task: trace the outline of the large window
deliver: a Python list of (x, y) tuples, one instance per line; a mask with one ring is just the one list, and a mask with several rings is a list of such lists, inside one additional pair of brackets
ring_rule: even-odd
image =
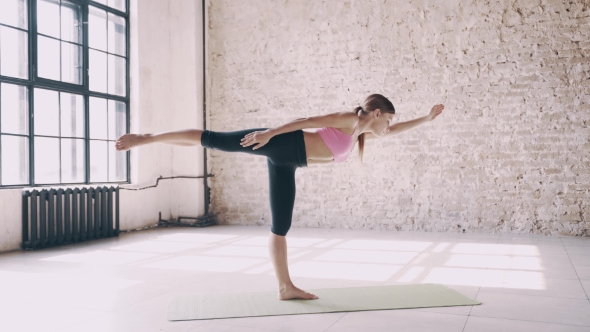
[(128, 4), (126, 0), (0, 0), (0, 187), (123, 182), (129, 182), (129, 153), (115, 151), (115, 140), (129, 130), (129, 113)]

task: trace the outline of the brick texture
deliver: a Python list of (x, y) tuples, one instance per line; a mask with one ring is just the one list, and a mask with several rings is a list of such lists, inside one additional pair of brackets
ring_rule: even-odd
[[(345, 164), (313, 166), (297, 170), (297, 193), (292, 227), (407, 230), (590, 236), (590, 4), (587, 0), (493, 1), (328, 1), (306, 0), (293, 1), (215, 0), (208, 6), (208, 129), (222, 131), (278, 126), (296, 118), (350, 110), (371, 93), (382, 93), (394, 103), (402, 122), (426, 115), (435, 103), (445, 103), (445, 111), (438, 119), (396, 136), (365, 143), (364, 165), (358, 164), (358, 147)], [(211, 173), (211, 210), (223, 224), (270, 225), (271, 218), (268, 195), (268, 174), (264, 157), (210, 150), (207, 156)]]

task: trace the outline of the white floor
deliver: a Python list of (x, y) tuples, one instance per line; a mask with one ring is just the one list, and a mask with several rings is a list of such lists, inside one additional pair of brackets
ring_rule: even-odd
[(179, 294), (242, 292), (275, 290), (277, 286), (267, 252), (268, 226), (214, 226), (205, 228), (163, 228), (123, 234), (119, 237), (36, 251), (0, 253), (0, 331), (126, 331), (305, 331), (435, 331), (439, 332), (534, 331), (590, 331), (590, 238), (476, 234), (406, 232), (292, 228), (287, 237), (291, 275), (296, 286), (305, 289), (419, 283), (441, 283), (479, 301), (483, 305), (399, 310), (372, 311), (171, 322), (166, 319), (168, 300)]

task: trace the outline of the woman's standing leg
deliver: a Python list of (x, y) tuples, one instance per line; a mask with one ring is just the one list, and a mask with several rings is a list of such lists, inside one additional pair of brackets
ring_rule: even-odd
[(296, 190), (295, 183), (295, 173), (296, 167), (289, 165), (276, 165), (268, 157), (267, 161), (269, 180), (269, 190), (272, 219), (271, 231), (269, 237), (269, 253), (279, 285), (279, 292), (278, 296), (280, 300), (297, 299), (318, 299), (316, 295), (304, 291), (294, 286), (290, 278), (288, 268), (286, 235), (291, 225)]

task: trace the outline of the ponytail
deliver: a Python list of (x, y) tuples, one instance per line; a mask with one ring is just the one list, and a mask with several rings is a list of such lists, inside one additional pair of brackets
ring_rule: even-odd
[[(362, 134), (358, 136), (359, 148), (359, 158), (361, 164), (362, 164), (362, 160), (364, 149), (365, 134), (363, 132)], [(355, 107), (353, 112), (358, 115), (359, 111), (365, 113), (365, 112), (362, 106), (359, 106)]]

